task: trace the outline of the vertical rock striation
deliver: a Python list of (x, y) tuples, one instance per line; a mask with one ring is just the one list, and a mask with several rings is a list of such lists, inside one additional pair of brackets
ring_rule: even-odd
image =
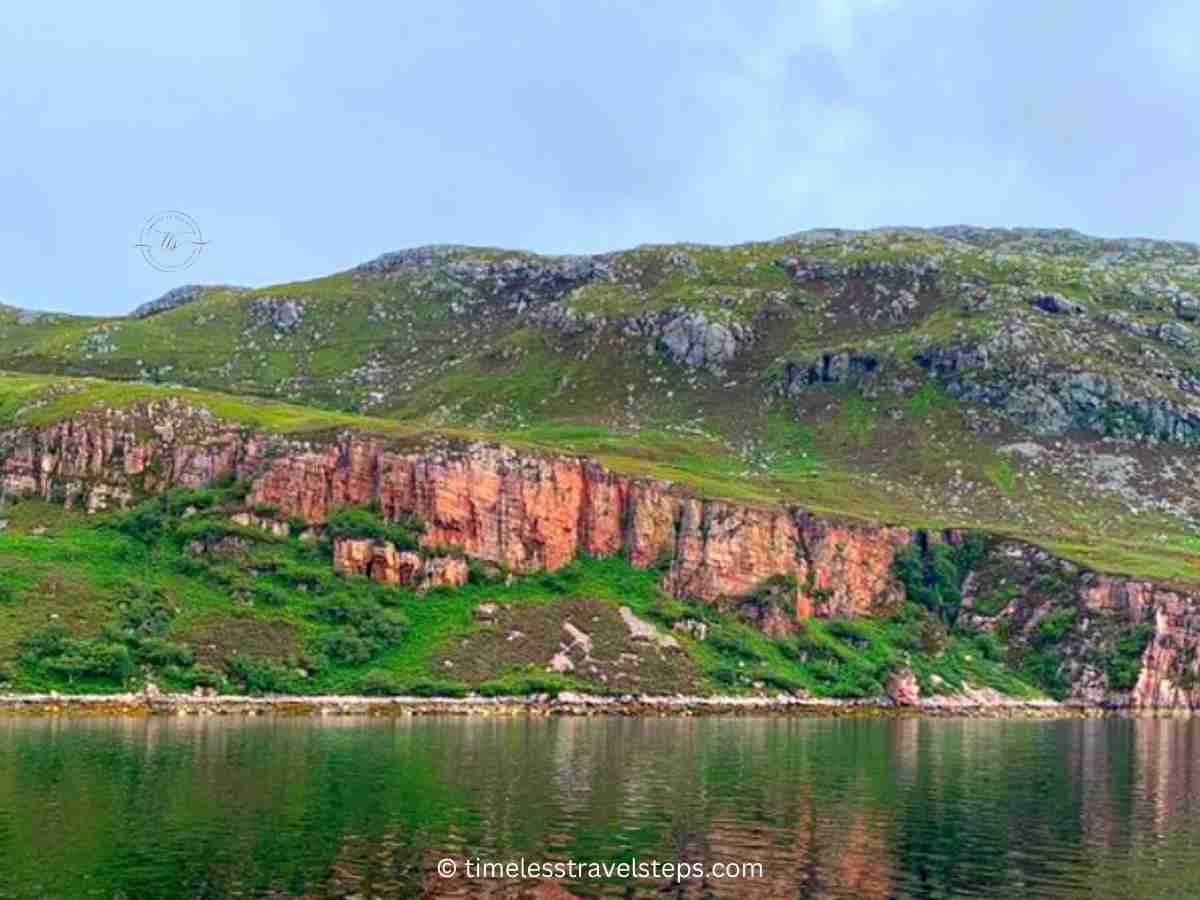
[[(388, 520), (415, 515), (427, 525), (421, 539), (428, 548), (450, 547), (469, 557), (500, 563), (517, 573), (557, 569), (582, 553), (605, 557), (623, 552), (636, 567), (668, 566), (663, 586), (676, 596), (711, 601), (745, 596), (774, 576), (786, 576), (795, 586), (788, 601), (791, 617), (858, 614), (903, 596), (889, 573), (896, 548), (910, 541), (909, 529), (825, 521), (795, 507), (753, 505), (695, 498), (669, 482), (622, 476), (586, 458), (525, 453), (489, 444), (396, 451), (379, 438), (348, 432), (327, 445), (296, 441), (223, 423), (181, 401), (167, 400), (134, 410), (91, 410), (44, 429), (18, 428), (0, 434), (0, 482), (9, 494), (31, 493), (96, 510), (175, 485), (200, 486), (228, 473), (251, 482), (247, 503), (264, 505), (317, 524), (338, 506), (377, 503)], [(397, 573), (399, 564), (349, 562), (345, 565)]]
[[(318, 525), (338, 506), (377, 503), (387, 519), (420, 518), (426, 553), (405, 552), (385, 542), (354, 539), (335, 541), (335, 567), (384, 582), (425, 587), (462, 584), (467, 578), (466, 557), (495, 562), (521, 573), (556, 569), (581, 554), (605, 556), (623, 553), (637, 568), (661, 567), (663, 588), (675, 596), (714, 603), (762, 601), (758, 624), (771, 633), (785, 632), (801, 618), (860, 615), (902, 600), (904, 591), (891, 572), (896, 552), (914, 539), (911, 529), (824, 519), (798, 507), (699, 499), (669, 482), (620, 475), (587, 458), (529, 453), (491, 444), (396, 449), (378, 437), (349, 432), (328, 443), (293, 440), (222, 422), (174, 398), (129, 410), (96, 409), (44, 428), (20, 427), (0, 432), (0, 495), (33, 494), (96, 511), (177, 485), (200, 486), (230, 474), (250, 483), (247, 500)], [(1030, 633), (1047, 612), (1066, 603), (1078, 611), (1078, 623), (1059, 651), (1073, 675), (1073, 700), (1148, 707), (1200, 707), (1200, 599), (1183, 591), (1131, 578), (1084, 573), (1034, 547), (1001, 543), (990, 556), (1027, 591), (987, 613), (980, 599), (988, 586), (987, 575), (968, 579), (964, 611), (981, 628), (1008, 618), (1013, 635)], [(1112, 650), (1114, 637), (1131, 629), (1146, 637), (1136, 681), (1129, 689), (1111, 687), (1096, 657)], [(1072, 572), (1058, 598), (1037, 598), (1038, 575), (1061, 570)]]

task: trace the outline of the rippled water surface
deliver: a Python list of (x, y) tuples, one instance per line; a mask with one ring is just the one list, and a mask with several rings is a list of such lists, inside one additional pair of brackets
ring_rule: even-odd
[[(573, 896), (736, 897), (1200, 897), (1200, 722), (1193, 720), (1016, 721), (731, 719), (403, 719), (389, 720), (0, 718), (0, 897), (172, 897), (487, 896), (561, 898)], [(645, 861), (762, 863), (761, 878), (686, 881), (498, 880), (463, 875), (464, 860), (610, 862), (635, 858)], [(435, 868), (443, 857), (456, 861), (458, 875), (441, 879)]]

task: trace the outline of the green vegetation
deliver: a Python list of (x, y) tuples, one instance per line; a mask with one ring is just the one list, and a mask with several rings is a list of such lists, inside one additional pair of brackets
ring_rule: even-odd
[(401, 550), (418, 550), (423, 525), (415, 520), (403, 520), (396, 522), (384, 521), (377, 508), (343, 507), (334, 510), (328, 517), (325, 526), (326, 532), (330, 538), (368, 538), (380, 541), (389, 541)]
[[(969, 683), (1062, 694), (1080, 621), (1070, 606), (1076, 576), (1047, 568), (1034, 583), (991, 576), (973, 590), (970, 616), (961, 615), (965, 578), (989, 548), (1007, 537), (1036, 545), (1080, 567), (1189, 587), (1200, 585), (1194, 512), (1200, 495), (1171, 473), (1192, 462), (1177, 433), (1134, 453), (1096, 443), (1105, 433), (1135, 436), (1151, 429), (1144, 404), (1072, 415), (1080, 429), (1048, 441), (1027, 419), (1044, 414), (1025, 375), (1059, 368), (1128, 383), (1127, 395), (1169, 404), (1187, 401), (1174, 380), (1145, 372), (1195, 372), (1194, 351), (1174, 304), (1180, 290), (1197, 291), (1197, 252), (1181, 245), (1120, 245), (1068, 233), (896, 231), (813, 235), (723, 248), (688, 245), (641, 247), (583, 264), (493, 248), (439, 248), (383, 275), (357, 271), (248, 291), (215, 289), (179, 308), (138, 320), (0, 312), (0, 462), (11, 452), (13, 429), (46, 427), (69, 418), (112, 415), (139, 445), (167, 432), (179, 445), (212, 440), (222, 423), (319, 444), (351, 428), (397, 447), (443, 447), (483, 438), (528, 451), (587, 455), (619, 473), (669, 480), (701, 496), (761, 505), (788, 503), (834, 522), (862, 521), (968, 534), (963, 543), (922, 543), (899, 554), (895, 571), (911, 603), (861, 623), (815, 623), (790, 639), (768, 640), (740, 619), (664, 598), (655, 586), (662, 572), (636, 573), (620, 562), (590, 560), (558, 573), (498, 584), (494, 568), (474, 561), (467, 588), (423, 595), (333, 576), (328, 539), (353, 535), (419, 549), (420, 522), (388, 522), (366, 507), (335, 510), (319, 542), (279, 536), (228, 519), (244, 503), (245, 486), (228, 483), (146, 499), (161, 482), (162, 460), (128, 479), (135, 509), (84, 521), (43, 504), (0, 498), (0, 677), (72, 690), (145, 681), (245, 690), (414, 692), (616, 690), (677, 683), (701, 690), (801, 690), (820, 695), (871, 696), (898, 665), (911, 666), (928, 691)], [(615, 610), (624, 604), (665, 629), (690, 619), (710, 626), (704, 642), (680, 633), (684, 660), (647, 662), (640, 683), (617, 665), (547, 673), (545, 653), (561, 643), (555, 623), (569, 610), (592, 621), (613, 661), (628, 651)], [(501, 602), (512, 630), (542, 635), (521, 651), (471, 613), (480, 602)], [(1131, 632), (1100, 662), (1114, 685), (1136, 678), (1138, 640)], [(161, 597), (154, 632), (121, 625), (130, 597)], [(1090, 312), (1068, 318), (1029, 306), (1033, 293), (1060, 292)], [(1026, 633), (1001, 634), (1012, 608), (1051, 605)], [(963, 385), (959, 376), (978, 354), (987, 359), (986, 385)], [(485, 672), (453, 647), (465, 641), (487, 663)], [(1001, 617), (991, 633), (971, 633), (980, 617)], [(1091, 469), (1106, 458), (1112, 483)], [(158, 643), (190, 649), (191, 660)]]
[[(566, 689), (610, 693), (649, 690), (697, 692), (799, 691), (830, 697), (877, 697), (893, 669), (910, 665), (928, 690), (955, 690), (970, 682), (1024, 696), (1033, 692), (968, 635), (952, 634), (915, 602), (879, 620), (807, 621), (791, 637), (775, 638), (709, 605), (680, 602), (661, 593), (658, 570), (636, 570), (621, 559), (580, 559), (557, 572), (504, 581), (501, 570), (476, 566), (470, 583), (457, 590), (440, 588), (424, 594), (333, 573), (327, 534), (314, 543), (233, 524), (228, 517), (240, 504), (241, 485), (228, 481), (198, 491), (174, 490), (123, 512), (91, 519), (28, 500), (10, 507), (14, 520), (54, 522), (42, 535), (23, 528), (0, 531), (0, 570), (9, 599), (0, 604), (0, 663), (12, 688), (77, 692), (132, 689), (152, 680), (165, 689), (211, 688), (227, 692), (464, 694), (555, 693)], [(598, 676), (583, 669), (561, 674), (547, 670), (548, 659), (560, 648), (562, 621), (574, 621), (589, 634)], [(411, 540), (415, 526), (384, 525), (369, 509), (341, 509), (333, 517), (338, 532)], [(664, 650), (634, 642), (616, 610), (622, 605), (676, 640), (678, 649)], [(485, 601), (500, 608), (494, 619), (478, 621), (473, 611)], [(704, 640), (673, 626), (686, 620), (705, 624)]]
[(923, 605), (947, 627), (953, 626), (957, 620), (962, 600), (961, 590), (965, 577), (984, 554), (986, 548), (983, 535), (969, 532), (960, 543), (916, 543), (898, 551), (895, 563), (895, 575), (905, 587), (907, 596), (912, 600)]
[(1132, 627), (1120, 635), (1113, 648), (1106, 656), (1104, 663), (1110, 687), (1116, 690), (1130, 690), (1135, 686), (1140, 669), (1141, 657), (1153, 636), (1153, 626), (1143, 623)]

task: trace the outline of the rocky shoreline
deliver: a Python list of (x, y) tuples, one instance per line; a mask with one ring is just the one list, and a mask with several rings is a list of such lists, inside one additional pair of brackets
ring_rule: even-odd
[(15, 714), (174, 716), (248, 716), (271, 715), (308, 716), (584, 716), (608, 715), (633, 716), (780, 715), (806, 717), (860, 717), (917, 716), (987, 718), (1072, 718), (1124, 714), (1149, 715), (1190, 715), (1189, 708), (1151, 708), (1059, 702), (1046, 699), (1020, 699), (999, 697), (943, 696), (925, 697), (912, 704), (899, 704), (883, 699), (848, 700), (805, 698), (782, 695), (772, 697), (698, 696), (640, 696), (608, 697), (580, 694), (484, 697), (435, 697), (303, 696), (287, 695), (255, 696), (142, 693), (113, 694), (0, 694), (0, 715)]

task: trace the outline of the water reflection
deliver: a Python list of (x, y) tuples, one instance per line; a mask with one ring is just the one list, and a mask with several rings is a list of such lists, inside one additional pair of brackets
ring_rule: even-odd
[[(1200, 722), (1192, 720), (1109, 720), (1046, 722), (921, 720), (655, 719), (136, 719), (0, 718), (0, 897), (272, 897), (387, 896), (476, 897), (664, 896), (677, 897), (1200, 897), (1200, 805)], [(679, 885), (563, 879), (562, 883), (468, 878), (462, 860), (532, 861), (610, 862), (632, 858), (717, 863), (762, 863), (762, 876), (728, 881), (693, 878)], [(435, 864), (445, 857), (460, 863), (454, 878), (439, 878)]]

